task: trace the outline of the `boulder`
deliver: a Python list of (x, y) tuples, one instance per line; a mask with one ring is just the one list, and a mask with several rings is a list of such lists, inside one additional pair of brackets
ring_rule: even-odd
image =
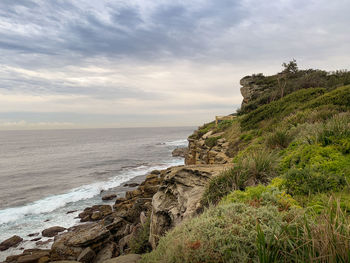
[(8, 249), (8, 248), (17, 246), (19, 243), (23, 241), (23, 238), (20, 237), (16, 235), (13, 236), (0, 243), (0, 251), (3, 251)]
[(188, 149), (187, 147), (181, 147), (174, 149), (172, 152), (172, 156), (175, 157), (181, 157), (185, 158), (186, 153), (187, 155)]
[(160, 236), (164, 235), (169, 230), (177, 225), (185, 219), (190, 218), (199, 213), (202, 209), (200, 202), (202, 195), (210, 178), (219, 174), (226, 167), (223, 165), (198, 165), (194, 166), (185, 166), (175, 167), (165, 176), (158, 192), (153, 196), (152, 203), (152, 209), (150, 231), (150, 237), (149, 241), (154, 249), (158, 242)]
[(140, 262), (141, 258), (141, 256), (137, 254), (127, 254), (129, 255), (125, 255), (110, 259), (103, 262), (104, 263), (136, 263)]
[(81, 222), (94, 221), (99, 220), (112, 213), (112, 207), (109, 205), (93, 205), (95, 206), (85, 208), (84, 211), (79, 214), (78, 217), (81, 218)]
[(53, 241), (53, 239), (49, 239), (45, 241), (37, 241), (35, 244), (38, 246), (44, 246), (48, 244)]
[(104, 195), (102, 198), (103, 201), (106, 201), (115, 199), (117, 196), (116, 194), (107, 194), (109, 195)]
[(97, 253), (109, 239), (111, 235), (108, 229), (102, 224), (92, 223), (78, 226), (73, 228), (68, 232), (56, 237), (54, 242), (51, 248), (51, 259), (54, 260), (76, 260), (86, 247), (90, 247), (92, 249)]
[(50, 261), (50, 250), (32, 249), (26, 249), (28, 250), (24, 250), (22, 254), (7, 257), (5, 262), (27, 263), (45, 263)]
[(53, 237), (57, 235), (57, 234), (66, 230), (66, 228), (58, 226), (54, 226), (52, 227), (51, 227), (42, 231), (42, 236), (45, 237)]
[(26, 236), (31, 237), (38, 236), (40, 233), (32, 233), (30, 234), (29, 234)]

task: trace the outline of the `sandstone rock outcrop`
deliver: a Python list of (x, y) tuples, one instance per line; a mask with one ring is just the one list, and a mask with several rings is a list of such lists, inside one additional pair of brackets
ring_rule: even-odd
[(261, 78), (261, 76), (259, 75), (255, 75), (251, 76), (247, 76), (241, 79), (240, 81), (240, 85), (242, 86), (240, 90), (243, 97), (242, 106), (242, 108), (248, 103), (252, 100), (257, 99), (268, 87), (256, 84)]
[[(189, 144), (189, 148), (188, 152), (185, 157), (185, 164), (188, 165), (211, 164), (225, 164), (230, 162), (233, 157), (230, 152), (230, 143), (226, 141), (226, 139), (222, 137), (223, 133), (214, 133), (213, 131), (209, 131), (209, 132), (200, 137), (196, 139), (190, 137), (188, 138)], [(207, 139), (214, 139), (215, 143), (214, 145), (208, 145), (206, 142)]]
[(185, 158), (186, 155), (188, 151), (188, 148), (186, 147), (181, 147), (174, 149), (172, 152), (172, 156), (175, 157), (181, 157)]
[(93, 250), (97, 251), (101, 250), (104, 244), (108, 242), (111, 235), (109, 231), (106, 227), (101, 224), (97, 223), (90, 223), (81, 225), (74, 228), (73, 230), (63, 234), (56, 237), (51, 249), (51, 259), (54, 260), (76, 260), (84, 250), (88, 247)]
[(150, 237), (149, 241), (154, 249), (158, 242), (160, 236), (164, 235), (169, 230), (180, 223), (184, 220), (192, 217), (200, 212), (201, 208), (200, 200), (207, 184), (210, 178), (219, 174), (226, 166), (221, 165), (199, 165), (195, 166), (185, 166), (175, 167), (168, 170), (158, 191), (153, 197), (152, 204), (152, 210), (150, 232)]
[(79, 214), (78, 217), (81, 218), (81, 222), (96, 221), (101, 219), (107, 216), (112, 213), (112, 207), (109, 205), (94, 205), (94, 206), (83, 209), (85, 210)]

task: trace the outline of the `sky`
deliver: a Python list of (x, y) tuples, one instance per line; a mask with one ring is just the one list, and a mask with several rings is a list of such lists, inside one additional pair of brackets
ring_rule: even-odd
[(114, 0), (0, 0), (0, 129), (39, 129), (168, 126), (197, 126), (214, 119), (216, 115), (225, 115), (235, 112), (242, 102), (239, 81), (242, 77), (255, 73), (273, 74), (282, 70), (281, 64), (295, 58), (300, 68), (316, 68), (328, 70), (350, 69), (350, 0), (194, 0), (190, 1), (168, 0)]

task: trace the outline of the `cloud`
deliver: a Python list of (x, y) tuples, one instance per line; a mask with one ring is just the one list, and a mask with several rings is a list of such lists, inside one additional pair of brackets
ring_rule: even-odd
[[(178, 125), (184, 119), (197, 125), (215, 115), (229, 114), (240, 104), (239, 79), (245, 75), (260, 72), (267, 74), (278, 71), (282, 62), (296, 57), (301, 67), (315, 67), (329, 70), (348, 67), (350, 48), (350, 35), (346, 33), (350, 24), (349, 16), (350, 4), (347, 0), (329, 2), (324, 0), (317, 1), (287, 0), (272, 1), (240, 0), (195, 0), (191, 1), (175, 0), (133, 1), (81, 0), (71, 1), (65, 0), (55, 1), (35, 0), (19, 1), (2, 0), (0, 4), (0, 92), (1, 114), (9, 116), (9, 121), (21, 121), (23, 116), (29, 120), (37, 113), (35, 121), (40, 121), (39, 115), (47, 122), (55, 122), (57, 118), (63, 123), (65, 118), (74, 123), (91, 121), (91, 125), (99, 123), (97, 117), (89, 119), (83, 116), (98, 116), (106, 123), (124, 119), (123, 114), (129, 117), (136, 123), (166, 120), (163, 116), (168, 114)], [(51, 117), (43, 116), (46, 111)]]

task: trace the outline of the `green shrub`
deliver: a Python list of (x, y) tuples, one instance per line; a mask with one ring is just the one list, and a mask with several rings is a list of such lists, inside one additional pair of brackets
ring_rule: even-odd
[(148, 218), (146, 222), (141, 227), (132, 238), (129, 243), (131, 253), (141, 254), (144, 253), (151, 251), (151, 246), (149, 242), (150, 226), (150, 218)]
[(217, 204), (221, 199), (223, 197), (233, 190), (244, 189), (248, 185), (253, 185), (261, 183), (266, 183), (276, 175), (275, 165), (276, 163), (276, 156), (272, 153), (265, 151), (258, 151), (245, 156), (234, 163), (233, 167), (223, 172), (218, 176), (211, 179), (202, 197), (202, 204), (206, 205), (213, 204)]
[[(296, 220), (294, 224), (287, 224), (281, 227), (281, 231), (273, 237), (267, 236), (263, 230), (258, 225), (257, 244), (259, 262), (314, 262), (327, 263), (350, 262), (350, 224), (349, 217), (341, 210), (338, 200), (337, 204), (328, 206), (321, 215), (314, 217), (304, 217), (304, 220)], [(276, 261), (268, 261), (269, 259)], [(333, 204), (335, 202), (329, 202)]]
[(277, 129), (277, 130), (268, 136), (266, 142), (268, 147), (273, 148), (284, 148), (288, 147), (291, 141), (293, 140), (294, 136), (293, 134), (285, 129)]
[(236, 121), (234, 120), (222, 120), (224, 121), (220, 121), (217, 126), (215, 130), (217, 131), (215, 132), (221, 132), (226, 130), (233, 125)]
[(261, 106), (255, 110), (243, 116), (241, 120), (241, 126), (243, 130), (247, 130), (257, 128), (257, 126), (261, 121), (273, 118), (276, 121), (280, 120), (282, 117), (286, 117), (292, 113), (297, 109), (302, 107), (306, 102), (310, 101), (314, 98), (318, 97), (325, 93), (325, 89), (317, 88), (308, 89), (300, 90), (278, 100), (265, 105)]
[(287, 172), (290, 169), (294, 168), (299, 169), (303, 169), (308, 168), (316, 172), (320, 172), (342, 174), (346, 168), (350, 165), (350, 156), (344, 155), (333, 145), (329, 145), (325, 147), (315, 144), (309, 144), (295, 143), (288, 147), (283, 158), (281, 162), (281, 168), (283, 172)]
[(188, 137), (194, 139), (198, 139), (200, 138), (205, 134), (211, 130), (214, 129), (215, 125), (215, 122), (212, 122), (205, 124), (198, 128), (198, 130), (196, 130), (193, 134)]
[(203, 195), (201, 202), (202, 204), (207, 206), (211, 204), (217, 204), (221, 199), (221, 198), (225, 196), (230, 192), (235, 189), (237, 189), (239, 184), (243, 184), (245, 175), (241, 174), (239, 170), (235, 168), (231, 168), (226, 170), (219, 175), (211, 179)]
[(290, 220), (296, 216), (295, 211), (290, 211), (281, 213), (275, 206), (268, 206), (254, 207), (246, 204), (238, 203), (230, 203), (232, 204), (222, 205), (208, 209), (201, 216), (182, 223), (173, 230), (168, 232), (166, 236), (161, 238), (158, 247), (150, 253), (143, 256), (142, 263), (153, 262), (180, 263), (193, 262), (210, 263), (214, 262), (218, 263), (225, 262), (258, 262), (256, 242), (257, 234), (257, 220), (266, 237), (273, 237), (275, 233), (278, 233), (283, 225), (287, 224), (286, 219)]
[(273, 185), (263, 186), (265, 185), (260, 185), (252, 187), (247, 187), (244, 191), (238, 190), (232, 192), (226, 196), (221, 200), (220, 204), (225, 204), (237, 202), (241, 202), (246, 203), (257, 206), (264, 205), (273, 205), (278, 207), (280, 211), (287, 210), (292, 207), (300, 207), (297, 201), (295, 200), (288, 194), (285, 191), (281, 190)]
[(249, 141), (253, 139), (253, 134), (251, 133), (244, 133), (240, 135), (240, 140), (248, 142)]
[(324, 105), (334, 105), (343, 106), (345, 110), (350, 108), (350, 86), (345, 86), (336, 89), (316, 98), (315, 98), (307, 103), (303, 106), (304, 109), (309, 108), (315, 108)]
[(290, 194), (311, 194), (324, 192), (337, 191), (341, 190), (346, 184), (346, 182), (344, 174), (331, 173), (320, 170), (316, 170), (308, 168), (300, 169), (294, 169), (289, 170), (285, 175), (284, 185)]
[(210, 148), (214, 147), (217, 143), (217, 141), (221, 138), (223, 137), (220, 136), (216, 136), (218, 137), (210, 137), (205, 139), (205, 145), (209, 147)]

